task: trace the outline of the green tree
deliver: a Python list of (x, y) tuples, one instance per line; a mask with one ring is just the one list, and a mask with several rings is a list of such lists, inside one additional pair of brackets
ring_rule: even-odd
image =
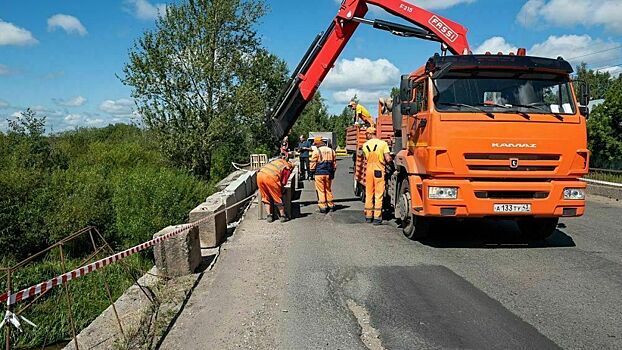
[(589, 147), (592, 152), (592, 165), (596, 167), (613, 168), (622, 168), (622, 77), (611, 81), (609, 89), (603, 96), (605, 100), (604, 103), (594, 108), (588, 120)]
[[(595, 71), (587, 68), (587, 63), (582, 63), (576, 67), (576, 79), (581, 81), (585, 81), (590, 87), (590, 97), (592, 100), (597, 99), (602, 99), (604, 98), (612, 83), (612, 78), (609, 72), (605, 72)], [(576, 93), (579, 93), (578, 88)]]
[(354, 116), (353, 112), (349, 107), (344, 107), (342, 111), (339, 115), (333, 115), (330, 119), (331, 129), (336, 133), (337, 143), (340, 147), (345, 147), (346, 141), (346, 130), (350, 125), (351, 127)]
[(291, 136), (290, 139), (297, 140), (300, 135), (308, 136), (309, 132), (335, 131), (331, 129), (330, 120), (325, 101), (319, 92), (316, 92), (312, 100), (308, 103), (290, 132)]
[(264, 50), (254, 27), (267, 10), (263, 0), (189, 0), (183, 3), (167, 7), (166, 14), (157, 20), (155, 31), (146, 31), (130, 52), (129, 61), (125, 67), (122, 81), (133, 88), (133, 94), (144, 124), (151, 130), (169, 159), (203, 177), (217, 176), (229, 170), (230, 161), (242, 156), (247, 157), (249, 148), (270, 147), (271, 139), (260, 132), (269, 133), (264, 127), (266, 106), (276, 95), (285, 78), (285, 66), (281, 61)]

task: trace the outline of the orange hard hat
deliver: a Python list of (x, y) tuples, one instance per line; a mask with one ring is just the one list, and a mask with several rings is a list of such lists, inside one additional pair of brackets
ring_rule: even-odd
[(374, 127), (369, 127), (366, 129), (366, 133), (369, 134), (374, 134), (375, 136), (376, 132), (376, 128)]
[(314, 141), (314, 145), (324, 144), (323, 143), (322, 138), (318, 136), (319, 137), (315, 137), (313, 143)]
[(355, 101), (350, 101), (348, 105), (348, 106), (352, 107), (356, 106), (357, 102)]

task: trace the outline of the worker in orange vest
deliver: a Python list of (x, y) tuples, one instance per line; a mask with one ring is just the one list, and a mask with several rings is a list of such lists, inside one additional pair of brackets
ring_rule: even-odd
[(365, 197), (365, 214), (366, 222), (376, 225), (382, 224), (382, 211), (385, 186), (385, 173), (386, 165), (392, 162), (390, 151), (388, 144), (376, 136), (376, 127), (370, 127), (366, 129), (366, 136), (367, 140), (362, 147), (364, 155), (367, 161), (366, 170)]
[(288, 219), (286, 215), (282, 198), (283, 188), (285, 184), (287, 184), (293, 165), (283, 158), (279, 158), (267, 164), (260, 169), (257, 175), (257, 183), (260, 194), (267, 213), (267, 222), (273, 222), (274, 220), (272, 209), (272, 203), (278, 208), (280, 216), (279, 220), (285, 223)]
[(317, 148), (312, 153), (310, 166), (311, 170), (314, 175), (319, 209), (321, 213), (327, 213), (335, 210), (334, 203), (334, 199), (332, 191), (332, 182), (336, 169), (336, 157), (335, 152), (333, 149), (326, 146), (321, 137), (316, 137), (314, 140), (314, 144)]
[(375, 127), (375, 123), (373, 118), (368, 110), (363, 106), (353, 99), (349, 104), (348, 107), (354, 112), (355, 116), (354, 121), (355, 125), (359, 119), (368, 127)]

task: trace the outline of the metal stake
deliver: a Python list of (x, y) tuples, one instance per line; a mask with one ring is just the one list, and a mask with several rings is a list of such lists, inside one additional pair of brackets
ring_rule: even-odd
[[(71, 304), (72, 306), (72, 300), (68, 285), (66, 281), (62, 281), (65, 288), (67, 298), (68, 306), (67, 304), (68, 310), (68, 314), (69, 318), (76, 350), (79, 350), (75, 326), (72, 314)], [(64, 275), (66, 272), (65, 261), (63, 251), (63, 246), (59, 245), (60, 254), (62, 270)]]
[[(124, 332), (121, 321), (116, 308), (106, 277), (104, 276), (103, 280), (107, 295), (115, 315), (120, 331), (124, 339), (127, 341), (127, 339)], [(96, 251), (98, 250), (95, 242), (93, 236), (92, 231), (89, 231), (90, 238), (95, 252)]]

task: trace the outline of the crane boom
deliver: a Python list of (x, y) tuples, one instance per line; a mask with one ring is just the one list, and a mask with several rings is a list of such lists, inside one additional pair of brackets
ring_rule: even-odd
[[(278, 139), (283, 138), (289, 131), (306, 105), (311, 99), (360, 24), (369, 24), (375, 28), (389, 31), (396, 35), (408, 37), (415, 37), (442, 43), (444, 50), (448, 49), (453, 55), (470, 54), (469, 44), (466, 37), (467, 29), (459, 24), (402, 0), (344, 0), (336, 16), (326, 31), (317, 36), (279, 95), (276, 102), (269, 112), (269, 117), (272, 122), (272, 133)], [(364, 17), (368, 10), (368, 4), (377, 6), (389, 13), (402, 18), (419, 27), (417, 28), (381, 20), (369, 20)]]

